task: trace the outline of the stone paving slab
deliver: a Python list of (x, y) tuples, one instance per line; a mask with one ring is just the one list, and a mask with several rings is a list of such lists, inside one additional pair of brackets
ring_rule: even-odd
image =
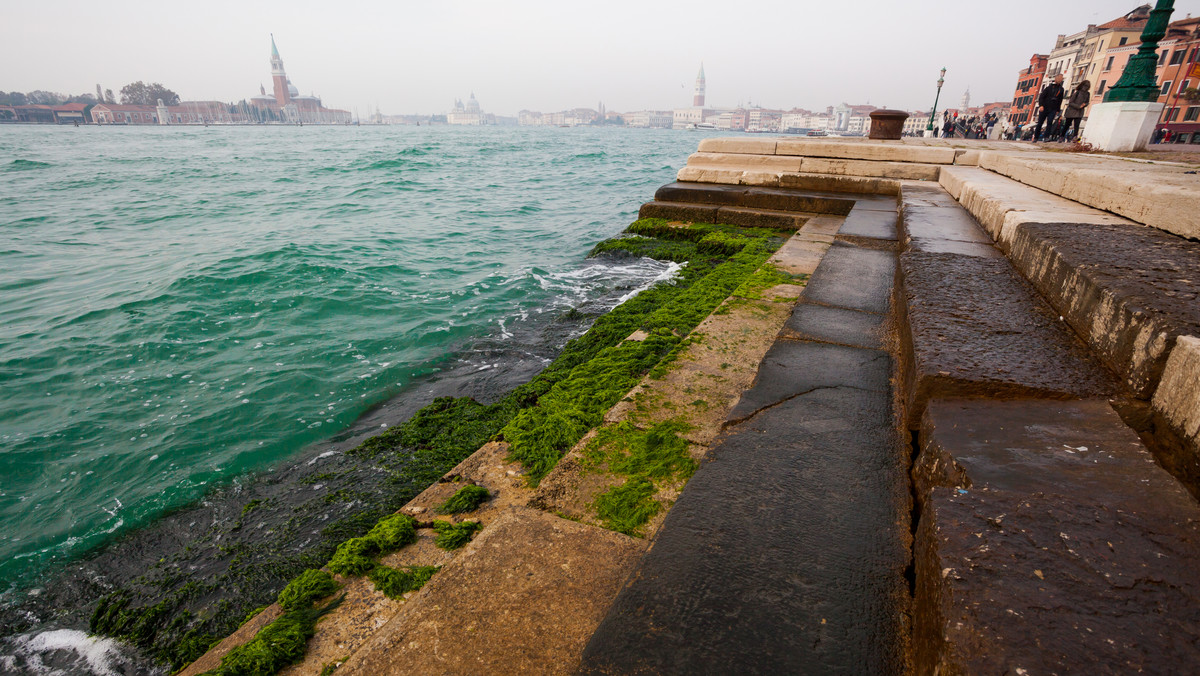
[(843, 193), (853, 193), (869, 195), (898, 195), (900, 190), (900, 181), (889, 179), (809, 173), (781, 173), (777, 179), (779, 187), (817, 191)]
[[(892, 290), (895, 274), (895, 255), (891, 251), (862, 248), (839, 241), (833, 244), (810, 280), (805, 292), (806, 299), (811, 302), (842, 307), (884, 315), (890, 310)], [(839, 234), (847, 234), (845, 225)]]
[(929, 404), (921, 429), (922, 449), (914, 474), (921, 518), (916, 541), (916, 674), (1055, 674), (1192, 673), (1200, 664), (1200, 506), (1163, 470), (1105, 401), (936, 401)]
[(884, 333), (887, 328), (887, 318), (883, 315), (862, 312), (841, 308), (831, 307), (802, 302), (795, 307), (781, 334), (783, 338), (821, 342), (871, 349), (884, 349)]
[(909, 252), (900, 255), (909, 329), (902, 336), (911, 350), (913, 364), (907, 370), (906, 398), (910, 425), (915, 428), (927, 400), (949, 396), (1007, 398), (1021, 397), (1080, 398), (1107, 396), (1121, 389), (1113, 375), (1093, 359), (1083, 344), (1005, 260), (950, 254)]
[(579, 524), (533, 509), (511, 508), (480, 534), (409, 602), (412, 606), (405, 616), (382, 627), (360, 651), (356, 653), (336, 672), (361, 675), (518, 673), (527, 674), (568, 674), (575, 669), (584, 646), (644, 548), (643, 542), (614, 532)]
[(906, 673), (906, 629), (909, 498), (902, 449), (893, 418), (886, 352), (806, 343), (816, 354), (791, 353), (800, 360), (787, 365), (787, 373), (801, 372), (831, 356), (830, 349), (847, 353), (840, 362), (869, 364), (867, 369), (844, 371), (828, 368), (816, 378), (833, 384), (777, 402), (720, 439), (672, 509), (655, 542), (589, 642), (579, 674), (657, 674)]
[(923, 147), (900, 144), (873, 142), (845, 143), (840, 140), (804, 139), (779, 139), (773, 154), (844, 159), (931, 164), (953, 164), (956, 156), (956, 151), (952, 148)]
[(899, 217), (895, 210), (894, 205), (892, 212), (861, 209), (856, 205), (847, 217), (840, 231), (840, 234), (889, 241), (897, 241), (897, 226)]
[(919, 189), (908, 183), (902, 191), (901, 206), (902, 211), (901, 222), (905, 244), (910, 250), (933, 253), (949, 253), (990, 258), (1002, 258), (1004, 254), (992, 245), (992, 239), (966, 210), (937, 185)]
[(1028, 224), (1016, 231), (1009, 253), (1013, 263), (1112, 369), (1123, 377), (1136, 396), (1147, 400), (1154, 392), (1170, 349), (1177, 335), (1200, 335), (1200, 245), (1151, 228), (1129, 225), (1060, 223), (1056, 224)]

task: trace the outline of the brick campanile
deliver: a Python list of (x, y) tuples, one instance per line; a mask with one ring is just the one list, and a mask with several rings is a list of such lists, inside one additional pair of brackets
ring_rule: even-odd
[(706, 87), (704, 70), (702, 62), (697, 78), (694, 89), (693, 106), (696, 107), (703, 107), (705, 104), (705, 91)]
[(283, 63), (276, 46), (272, 33), (271, 38), (271, 45), (272, 51), (270, 60), (272, 69), (273, 91), (277, 103), (281, 106), (287, 105), (290, 101), (288, 82)]

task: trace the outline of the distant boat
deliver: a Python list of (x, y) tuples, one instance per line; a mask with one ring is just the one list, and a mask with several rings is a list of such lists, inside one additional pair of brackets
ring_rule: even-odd
[(707, 122), (702, 122), (694, 125), (694, 129), (699, 130), (717, 130), (718, 128), (715, 124)]
[(821, 130), (811, 130), (806, 133), (806, 136), (811, 137), (823, 137), (829, 135), (825, 131)]

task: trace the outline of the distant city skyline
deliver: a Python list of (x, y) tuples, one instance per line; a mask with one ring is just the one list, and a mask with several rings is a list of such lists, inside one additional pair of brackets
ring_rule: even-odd
[[(767, 3), (750, 12), (729, 12), (726, 4), (697, 0), (687, 9), (618, 0), (585, 9), (553, 2), (419, 4), (407, 6), (364, 1), (349, 13), (307, 0), (286, 5), (211, 0), (203, 12), (152, 3), (117, 6), (67, 0), (57, 4), (29, 3), (5, 7), (0, 25), (0, 60), (10, 65), (0, 77), (0, 91), (45, 89), (74, 94), (93, 91), (97, 83), (115, 90), (132, 81), (160, 82), (190, 100), (240, 101), (263, 84), (263, 65), (270, 33), (288, 55), (289, 69), (303, 75), (302, 95), (315, 94), (332, 105), (368, 116), (378, 108), (386, 114), (446, 114), (465, 92), (474, 92), (486, 112), (515, 117), (520, 110), (556, 111), (604, 102), (611, 111), (669, 110), (688, 106), (694, 99), (694, 81), (701, 62), (706, 72), (706, 105), (713, 108), (758, 105), (769, 108), (819, 110), (844, 102), (917, 110), (930, 108), (939, 68), (948, 67), (942, 107), (954, 105), (969, 86), (975, 102), (1010, 99), (1016, 73), (1034, 52), (1048, 53), (1058, 35), (1117, 18), (1142, 3), (1125, 0), (1074, 1), (1049, 4), (1028, 0), (939, 14), (936, 20), (904, 3), (862, 0), (850, 14), (844, 6)], [(1200, 0), (1177, 1), (1175, 19), (1200, 11)]]

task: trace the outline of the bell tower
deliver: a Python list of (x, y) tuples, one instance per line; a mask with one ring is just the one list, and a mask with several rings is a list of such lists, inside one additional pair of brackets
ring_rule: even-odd
[(274, 96), (277, 102), (281, 107), (286, 105), (290, 102), (290, 98), (287, 78), (283, 63), (278, 51), (272, 33), (271, 35), (271, 64)]
[(702, 62), (697, 78), (694, 89), (693, 106), (701, 108), (705, 106), (705, 93), (706, 87), (704, 70)]

